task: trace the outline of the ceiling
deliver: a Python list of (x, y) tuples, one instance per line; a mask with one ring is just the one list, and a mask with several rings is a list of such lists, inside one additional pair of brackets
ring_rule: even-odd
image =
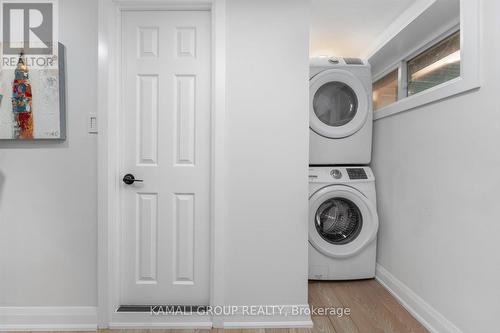
[(333, 55), (347, 57), (362, 57), (373, 44), (374, 40), (382, 34), (396, 18), (402, 14), (416, 0), (311, 0), (312, 10), (310, 44), (310, 56)]

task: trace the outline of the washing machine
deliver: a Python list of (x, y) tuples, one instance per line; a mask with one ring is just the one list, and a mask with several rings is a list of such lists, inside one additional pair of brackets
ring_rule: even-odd
[(311, 167), (309, 171), (309, 219), (308, 223), (309, 241), (309, 280), (347, 280), (373, 278), (375, 273), (378, 220), (376, 205), (375, 178), (370, 167), (356, 167)]
[(310, 59), (310, 103), (309, 107), (310, 137), (310, 165), (344, 165), (369, 164), (371, 160), (373, 115), (372, 108), (372, 85), (371, 68), (368, 62), (355, 58), (347, 58), (322, 57)]

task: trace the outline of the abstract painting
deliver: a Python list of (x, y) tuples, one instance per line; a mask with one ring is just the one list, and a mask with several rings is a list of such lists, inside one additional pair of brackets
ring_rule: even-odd
[(0, 73), (0, 139), (20, 140), (43, 139), (65, 139), (66, 135), (65, 126), (65, 87), (64, 46), (59, 44), (57, 59), (58, 66), (54, 67), (34, 66), (30, 68), (29, 59), (24, 54), (20, 54), (17, 61), (17, 65), (12, 68), (1, 68)]

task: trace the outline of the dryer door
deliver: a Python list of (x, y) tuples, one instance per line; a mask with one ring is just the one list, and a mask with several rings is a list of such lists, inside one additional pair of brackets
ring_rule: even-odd
[(328, 256), (336, 258), (348, 257), (354, 255), (359, 252), (372, 242), (375, 238), (378, 230), (378, 217), (374, 205), (360, 192), (348, 186), (340, 185), (333, 185), (322, 188), (311, 196), (310, 201), (309, 224), (309, 241), (318, 251)]
[(331, 69), (319, 73), (310, 80), (310, 125), (311, 129), (320, 135), (330, 138), (341, 138), (349, 136), (360, 130), (366, 122), (369, 110), (369, 96), (361, 81), (355, 76), (349, 72), (343, 70)]

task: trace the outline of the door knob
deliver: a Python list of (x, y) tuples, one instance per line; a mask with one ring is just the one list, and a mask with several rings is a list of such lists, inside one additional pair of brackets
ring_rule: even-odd
[(133, 182), (143, 182), (143, 180), (137, 179), (135, 179), (134, 175), (130, 174), (126, 174), (123, 178), (123, 182), (128, 185), (131, 185), (135, 183)]

